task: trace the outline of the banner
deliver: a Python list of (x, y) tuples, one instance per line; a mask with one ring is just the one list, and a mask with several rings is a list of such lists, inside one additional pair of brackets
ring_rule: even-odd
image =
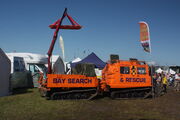
[(150, 37), (149, 28), (147, 23), (142, 21), (143, 22), (139, 22), (140, 26), (140, 41), (142, 46), (144, 50), (145, 51), (150, 53), (151, 52)]
[(61, 51), (62, 49), (63, 60), (65, 60), (64, 45), (64, 42), (62, 36), (60, 36), (59, 40)]

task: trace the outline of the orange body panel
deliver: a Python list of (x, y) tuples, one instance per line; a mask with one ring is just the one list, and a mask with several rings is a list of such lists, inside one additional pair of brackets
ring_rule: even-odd
[[(127, 88), (144, 87), (150, 87), (152, 86), (151, 77), (149, 74), (149, 68), (147, 64), (140, 64), (140, 62), (138, 61), (119, 61), (116, 63), (111, 63), (107, 64), (105, 68), (103, 69), (102, 74), (101, 88), (105, 90), (108, 85), (111, 88)], [(129, 72), (125, 74), (121, 73), (120, 68), (123, 67), (127, 67), (129, 68)], [(138, 73), (138, 69), (140, 71), (141, 69), (139, 68), (141, 68), (146, 72), (142, 74)]]
[(84, 88), (93, 87), (97, 87), (98, 85), (98, 79), (95, 77), (87, 77), (83, 75), (71, 75), (55, 74), (47, 74), (47, 87), (52, 88), (58, 88), (62, 87), (71, 88), (75, 88), (80, 87), (78, 88), (82, 87)]

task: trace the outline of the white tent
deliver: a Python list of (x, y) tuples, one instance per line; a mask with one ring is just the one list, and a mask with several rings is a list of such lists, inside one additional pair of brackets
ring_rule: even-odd
[(65, 65), (61, 57), (59, 56), (55, 63), (53, 65), (53, 74), (64, 74), (65, 72)]
[(170, 69), (169, 72), (171, 74), (176, 74), (176, 72), (174, 70)]
[(159, 68), (155, 71), (158, 73), (162, 73), (164, 71), (160, 68)]
[(176, 74), (176, 72), (174, 70), (170, 69), (163, 71), (165, 73)]
[(11, 62), (6, 55), (2, 50), (0, 47), (0, 98), (1, 96), (5, 96), (9, 95), (10, 91), (10, 78), (11, 66)]

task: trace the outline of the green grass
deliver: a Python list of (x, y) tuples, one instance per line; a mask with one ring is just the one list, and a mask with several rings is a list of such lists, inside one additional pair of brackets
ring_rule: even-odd
[[(17, 94), (10, 96), (0, 98), (0, 120), (180, 120), (180, 102), (174, 103), (175, 101), (169, 99), (168, 96), (173, 97), (168, 94), (156, 99), (147, 99), (125, 100), (112, 100), (108, 98), (104, 98), (91, 101), (83, 100), (47, 100), (44, 98), (40, 97), (37, 89), (28, 89), (25, 93)], [(177, 92), (172, 94), (178, 94)]]

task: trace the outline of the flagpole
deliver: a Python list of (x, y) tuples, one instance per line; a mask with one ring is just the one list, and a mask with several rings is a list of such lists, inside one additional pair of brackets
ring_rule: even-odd
[[(152, 81), (151, 79), (152, 83), (152, 97), (155, 98), (155, 87), (154, 89), (155, 85), (154, 87), (153, 73), (153, 65), (151, 63), (151, 77)], [(149, 42), (150, 54), (150, 59), (152, 62), (152, 53), (151, 44), (150, 33), (148, 24), (146, 23), (148, 31), (149, 38)]]
[[(155, 98), (155, 87), (154, 89), (155, 85), (154, 87), (153, 73), (153, 65), (151, 63), (151, 77), (152, 81), (151, 79), (152, 83), (152, 97)], [(151, 42), (149, 28), (148, 24), (147, 26), (149, 37), (149, 43), (150, 55), (150, 59), (152, 62), (152, 55)], [(146, 22), (146, 24), (147, 24), (147, 23)]]
[[(140, 26), (140, 40), (143, 47), (146, 52), (149, 52), (150, 56), (150, 60), (152, 57), (152, 53), (151, 49), (150, 36), (149, 27), (147, 23), (143, 21), (141, 21), (139, 22)], [(152, 88), (151, 87), (152, 91), (152, 96), (154, 99), (154, 92), (155, 94), (154, 87), (154, 81), (152, 76), (153, 72), (152, 73), (153, 68), (151, 64), (150, 69), (151, 71), (150, 72)], [(142, 28), (144, 29), (141, 31), (142, 26), (140, 25), (144, 24), (146, 26)]]
[[(151, 63), (151, 77), (152, 81), (151, 79), (152, 83), (152, 97), (155, 98), (155, 88), (153, 76), (153, 65)], [(150, 51), (150, 60), (153, 60), (151, 59), (152, 57), (152, 53)]]

